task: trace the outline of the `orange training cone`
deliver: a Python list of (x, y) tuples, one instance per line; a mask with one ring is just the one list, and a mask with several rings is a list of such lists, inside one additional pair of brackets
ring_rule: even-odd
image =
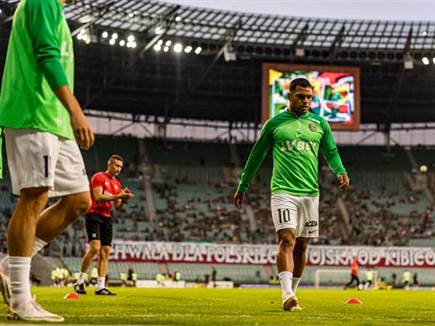
[(78, 299), (79, 297), (79, 295), (75, 293), (67, 293), (69, 294), (65, 295), (64, 299)]
[(345, 304), (362, 304), (362, 301), (360, 299), (356, 298), (348, 298), (350, 299), (346, 300)]

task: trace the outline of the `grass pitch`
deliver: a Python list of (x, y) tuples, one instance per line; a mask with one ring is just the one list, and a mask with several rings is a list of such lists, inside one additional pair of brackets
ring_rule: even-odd
[[(95, 296), (93, 289), (78, 299), (63, 300), (63, 297), (73, 289), (41, 288), (33, 288), (38, 300), (46, 309), (64, 315), (66, 324), (137, 324), (160, 325), (343, 325), (356, 325), (435, 325), (435, 291), (405, 291), (401, 290), (383, 291), (329, 290), (298, 289), (298, 295), (303, 311), (299, 312), (283, 312), (280, 300), (280, 290), (276, 289), (152, 289), (112, 288), (119, 295), (112, 297)], [(361, 305), (344, 305), (345, 300), (351, 297), (357, 297), (364, 303)], [(18, 323), (8, 321), (5, 317), (0, 317), (0, 323)]]

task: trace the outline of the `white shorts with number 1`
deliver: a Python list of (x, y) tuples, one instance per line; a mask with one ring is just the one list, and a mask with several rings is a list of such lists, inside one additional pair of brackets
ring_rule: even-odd
[(43, 187), (48, 187), (49, 191), (48, 193), (49, 197), (61, 197), (73, 194), (89, 191), (89, 183), (85, 168), (84, 162), (79, 148), (75, 140), (64, 139), (53, 134), (33, 129), (11, 129), (5, 128), (5, 136), (6, 150), (9, 170), (11, 178), (12, 192), (15, 195), (20, 195), (21, 190), (26, 188)]
[(297, 196), (285, 194), (276, 194), (271, 196), (271, 207), (273, 222), (277, 233), (279, 230), (291, 228), (296, 230), (296, 237), (316, 238), (319, 234), (319, 196)]

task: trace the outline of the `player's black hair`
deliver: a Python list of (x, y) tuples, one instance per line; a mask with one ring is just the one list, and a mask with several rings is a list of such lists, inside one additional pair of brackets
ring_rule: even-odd
[(124, 158), (123, 160), (122, 156), (115, 154), (113, 154), (109, 159), (109, 161), (116, 160), (118, 160), (124, 162)]
[(309, 81), (305, 78), (296, 78), (292, 80), (289, 87), (289, 91), (292, 92), (296, 89), (297, 86), (299, 86), (303, 88), (313, 88)]

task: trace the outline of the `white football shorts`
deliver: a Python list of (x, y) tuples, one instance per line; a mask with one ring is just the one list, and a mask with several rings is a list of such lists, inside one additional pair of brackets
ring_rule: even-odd
[(296, 237), (300, 237), (315, 238), (319, 236), (319, 196), (297, 196), (285, 194), (276, 194), (271, 196), (271, 205), (272, 217), (276, 232), (280, 230), (290, 228), (296, 230)]
[(50, 133), (32, 129), (17, 129), (5, 128), (5, 138), (7, 159), (12, 186), (12, 194), (19, 195), (21, 190), (26, 188), (43, 187), (49, 187), (49, 197), (59, 197), (89, 191), (89, 182), (84, 163), (79, 147), (75, 141), (62, 138)]

